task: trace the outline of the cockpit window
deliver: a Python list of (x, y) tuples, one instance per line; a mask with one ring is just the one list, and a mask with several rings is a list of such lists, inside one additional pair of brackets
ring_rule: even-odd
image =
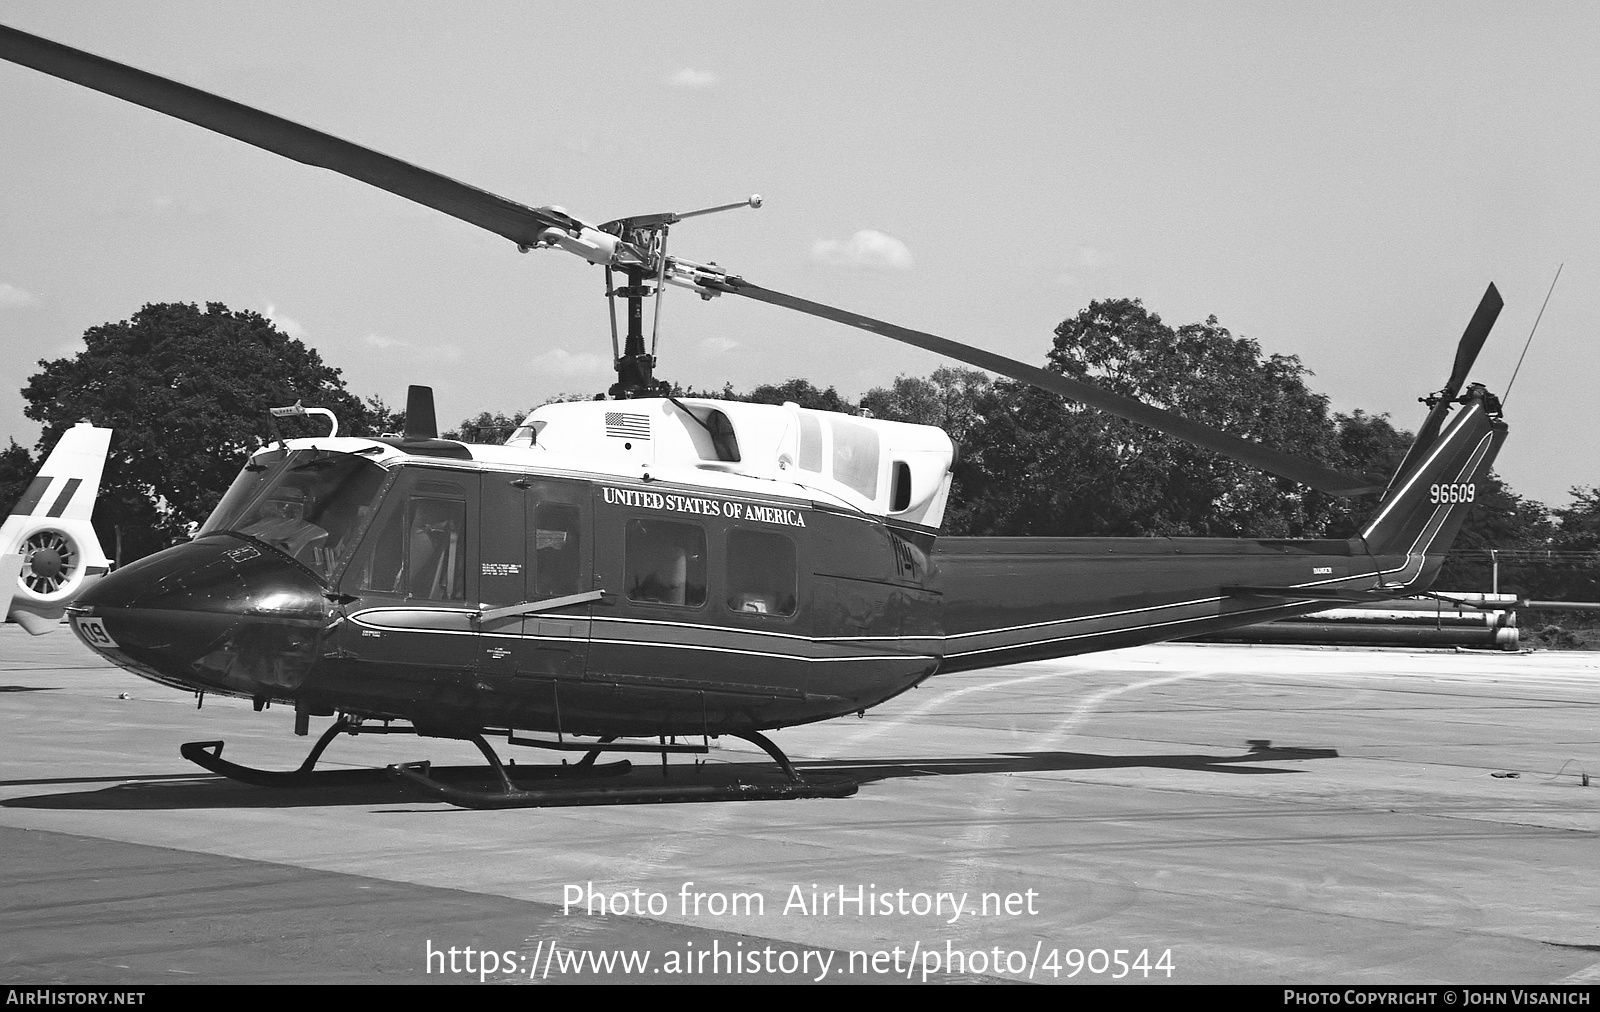
[(259, 456), (242, 472), (197, 536), (227, 531), (243, 534), (271, 544), (326, 578), (333, 578), (354, 547), (357, 537), (375, 506), (387, 472), (360, 456), (318, 450), (297, 450), (284, 454)]
[(280, 450), (257, 454), (253, 457), (235, 478), (227, 492), (198, 533), (205, 534), (225, 527), (224, 519), (238, 516), (261, 490), (277, 478), (287, 466), (288, 453)]

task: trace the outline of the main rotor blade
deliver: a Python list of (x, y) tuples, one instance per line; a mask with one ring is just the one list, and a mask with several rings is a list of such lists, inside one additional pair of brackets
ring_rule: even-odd
[(459, 218), (525, 246), (534, 245), (545, 228), (555, 226), (570, 230), (582, 224), (558, 212), (533, 208), (361, 146), (201, 90), (5, 26), (0, 26), (0, 58), (28, 67), (183, 120), (301, 162), (337, 172)]
[(971, 346), (753, 285), (741, 278), (731, 276), (724, 279), (705, 279), (701, 285), (862, 329), (1008, 377), (1028, 383), (1214, 451), (1261, 470), (1296, 481), (1335, 496), (1353, 496), (1381, 490), (1383, 486), (1258, 444), (1119, 394)]

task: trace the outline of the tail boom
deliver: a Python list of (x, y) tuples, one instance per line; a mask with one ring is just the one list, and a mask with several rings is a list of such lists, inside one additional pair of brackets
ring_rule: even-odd
[(1377, 600), (1418, 593), (1430, 587), (1508, 432), (1489, 396), (1472, 396), (1429, 449), (1395, 478), (1376, 513), (1356, 537), (1345, 540), (1282, 540), (1123, 538), (940, 538), (935, 556), (941, 592), (942, 673), (1063, 656), (1186, 637), (1321, 610), (1331, 601)]

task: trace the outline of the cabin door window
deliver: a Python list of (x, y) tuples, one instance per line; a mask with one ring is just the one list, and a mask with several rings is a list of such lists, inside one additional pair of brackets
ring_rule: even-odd
[(479, 643), (478, 670), (488, 674), (517, 676), (518, 691), (541, 706), (555, 706), (544, 679), (580, 679), (584, 674), (591, 628), (591, 604), (583, 602), (546, 609), (534, 607), (538, 602), (574, 596), (594, 589), (588, 533), (589, 485), (486, 473), (482, 479), (481, 521), (480, 598), (485, 615), (476, 626)]
[(706, 601), (706, 538), (704, 530), (698, 525), (671, 521), (631, 520), (627, 525), (625, 538), (626, 594), (630, 601), (700, 608)]
[(456, 476), (448, 472), (408, 468), (401, 471), (384, 494), (376, 516), (344, 571), (340, 587), (351, 599), (347, 606), (351, 620), (341, 626), (339, 643), (343, 656), (356, 664), (381, 664), (396, 672), (425, 672), (428, 678), (453, 678), (471, 666), (474, 646), (471, 605), (477, 580), (472, 562), (477, 538), (476, 476)]
[(789, 616), (795, 614), (797, 599), (797, 568), (795, 543), (782, 533), (753, 530), (735, 529), (728, 533), (727, 570), (727, 608), (734, 613)]
[(578, 594), (588, 589), (583, 574), (583, 549), (581, 509), (576, 503), (540, 502), (532, 511), (530, 547), (533, 564), (532, 599), (539, 600)]
[(391, 512), (374, 533), (371, 551), (362, 568), (361, 589), (418, 601), (463, 602), (466, 596), (466, 502), (413, 495), (406, 498), (403, 508)]

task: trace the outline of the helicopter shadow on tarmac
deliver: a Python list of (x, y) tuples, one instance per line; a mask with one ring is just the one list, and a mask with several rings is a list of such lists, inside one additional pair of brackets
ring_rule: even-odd
[[(0, 786), (50, 785), (115, 780), (112, 785), (95, 791), (74, 791), (0, 800), (0, 807), (86, 811), (364, 806), (427, 802), (424, 798), (396, 781), (382, 768), (317, 771), (311, 784), (292, 788), (262, 788), (206, 774), (51, 779), (7, 782)], [(1278, 746), (1256, 739), (1245, 752), (1226, 756), (1185, 753), (1145, 755), (1110, 755), (1065, 751), (1019, 752), (964, 758), (833, 760), (795, 764), (814, 782), (847, 781), (860, 785), (905, 778), (1033, 773), (1132, 768), (1168, 769), (1240, 775), (1294, 774), (1302, 770), (1277, 765), (1256, 765), (1338, 757), (1337, 749)], [(664, 769), (644, 762), (607, 781), (621, 788), (667, 782), (675, 786), (728, 783), (760, 784), (781, 779), (781, 774), (765, 762), (678, 764)], [(473, 787), (491, 782), (493, 773), (481, 766), (433, 767), (432, 776), (443, 783)], [(640, 802), (593, 800), (593, 792), (575, 792), (571, 804), (600, 805)], [(537, 768), (508, 766), (513, 779)], [(559, 800), (547, 807), (564, 806)]]

